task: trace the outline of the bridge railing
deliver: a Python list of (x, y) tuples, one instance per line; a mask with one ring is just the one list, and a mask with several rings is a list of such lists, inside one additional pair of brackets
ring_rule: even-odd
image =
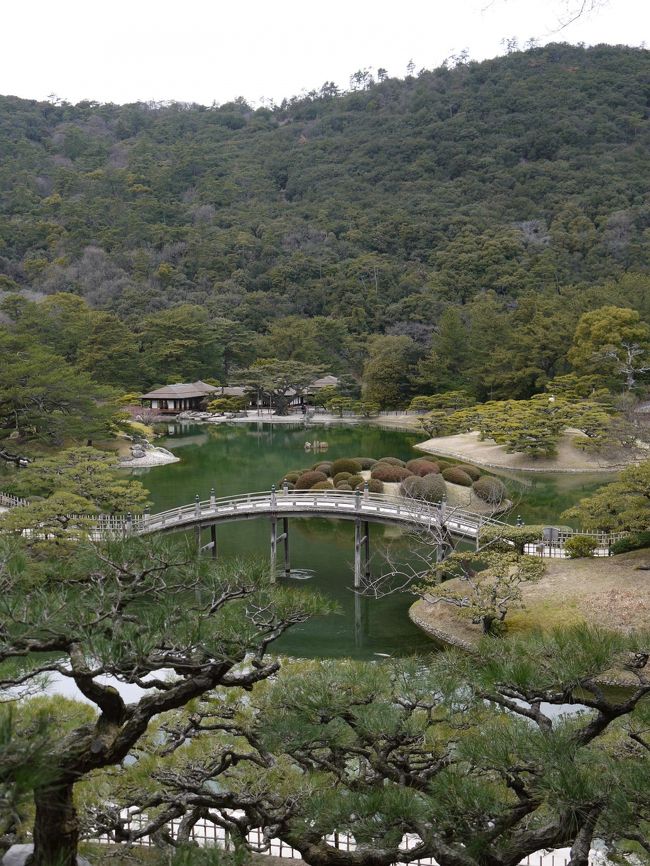
[[(85, 514), (69, 515), (70, 519), (94, 522), (92, 537), (97, 540), (107, 533), (143, 534), (201, 523), (203, 519), (273, 513), (297, 511), (330, 514), (337, 512), (349, 516), (354, 514), (387, 518), (424, 527), (428, 525), (445, 526), (454, 534), (476, 538), (482, 528), (487, 526), (508, 527), (504, 521), (445, 503), (429, 503), (385, 493), (355, 492), (331, 490), (307, 491), (274, 489), (231, 496), (210, 497), (153, 514), (146, 511), (142, 514)], [(627, 534), (554, 529), (553, 539), (542, 539), (526, 546), (526, 552), (550, 557), (563, 556), (566, 540), (576, 536), (586, 536), (596, 540), (596, 555), (608, 555), (611, 544)], [(28, 500), (0, 492), (0, 504), (11, 508), (29, 504)]]

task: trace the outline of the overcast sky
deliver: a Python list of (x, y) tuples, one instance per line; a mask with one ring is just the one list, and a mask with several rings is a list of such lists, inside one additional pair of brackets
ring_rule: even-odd
[(240, 95), (258, 105), (263, 97), (277, 101), (317, 87), (329, 79), (346, 88), (351, 74), (362, 67), (385, 67), (391, 75), (403, 77), (411, 57), (417, 68), (432, 68), (466, 48), (473, 59), (482, 59), (504, 53), (502, 39), (516, 37), (522, 46), (528, 39), (637, 45), (650, 38), (650, 0), (596, 0), (600, 8), (559, 29), (583, 0), (343, 0), (181, 0), (3, 0), (2, 11), (3, 46), (0, 55), (0, 93), (44, 100), (50, 93), (74, 103), (84, 99), (118, 103), (155, 100), (176, 100), (208, 104), (222, 103)]

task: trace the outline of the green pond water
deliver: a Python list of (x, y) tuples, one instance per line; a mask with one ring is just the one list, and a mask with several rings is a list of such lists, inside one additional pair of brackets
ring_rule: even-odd
[[(305, 441), (326, 441), (329, 447), (321, 459), (356, 456), (413, 458), (417, 453), (412, 447), (423, 438), (419, 434), (379, 428), (371, 425), (335, 426), (270, 425), (263, 422), (245, 425), (169, 425), (167, 438), (159, 442), (179, 456), (181, 462), (136, 473), (151, 492), (154, 511), (190, 503), (197, 493), (201, 499), (207, 499), (213, 486), (218, 496), (267, 490), (289, 470), (308, 467), (320, 458), (304, 451)], [(293, 629), (273, 645), (278, 652), (301, 657), (352, 657), (361, 658), (431, 652), (434, 644), (408, 620), (407, 611), (415, 598), (402, 592), (379, 599), (360, 599), (352, 593), (353, 522), (318, 519), (294, 519), (290, 520), (291, 576), (289, 583), (303, 589), (312, 587), (337, 601), (341, 613), (312, 620)], [(513, 475), (504, 479), (517, 506), (513, 519), (519, 514), (528, 523), (557, 523), (560, 512), (607, 481), (608, 475)], [(269, 558), (269, 520), (259, 519), (218, 526), (219, 555), (225, 557), (243, 555)], [(387, 569), (382, 552), (390, 548), (393, 558), (408, 565), (410, 544), (395, 528), (373, 524), (370, 529), (373, 554), (373, 575)]]

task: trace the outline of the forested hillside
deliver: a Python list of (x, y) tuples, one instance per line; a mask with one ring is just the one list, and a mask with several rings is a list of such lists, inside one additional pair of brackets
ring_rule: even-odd
[[(470, 62), (376, 83), (359, 77), (357, 90), (340, 95), (332, 85), (277, 107), (252, 109), (243, 100), (218, 107), (36, 103), (11, 97), (0, 98), (0, 282), (10, 320), (17, 321), (16, 303), (5, 296), (19, 289), (42, 294), (73, 292), (107, 314), (86, 327), (98, 329), (91, 347), (109, 357), (129, 351), (133, 360), (116, 364), (111, 384), (146, 385), (174, 376), (227, 376), (256, 357), (289, 357), (361, 377), (364, 361), (387, 350), (405, 366), (403, 396), (466, 386), (480, 399), (494, 395), (527, 396), (569, 368), (565, 356), (581, 313), (610, 304), (633, 308), (650, 321), (650, 159), (650, 52), (639, 49), (603, 46), (590, 49), (557, 44), (480, 63)], [(177, 339), (156, 361), (154, 342)], [(203, 335), (200, 358), (186, 341)], [(97, 360), (84, 366), (94, 375), (101, 366)], [(136, 359), (144, 352), (149, 361), (139, 370)], [(399, 338), (382, 344), (376, 334)]]

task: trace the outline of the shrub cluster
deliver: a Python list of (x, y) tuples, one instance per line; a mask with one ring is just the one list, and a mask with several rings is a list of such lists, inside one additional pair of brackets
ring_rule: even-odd
[(285, 474), (281, 482), (281, 484), (286, 481), (294, 485), (298, 479), (303, 472), (301, 471), (290, 471)]
[(348, 483), (344, 482), (341, 483), (337, 485), (336, 484), (336, 489), (340, 491), (350, 492), (354, 489)]
[(381, 457), (377, 462), (401, 467), (405, 467), (405, 461), (399, 459), (394, 457)]
[(469, 474), (459, 467), (457, 466), (451, 466), (442, 470), (442, 478), (450, 483), (466, 487), (472, 487), (473, 481)]
[(331, 461), (326, 461), (315, 464), (312, 468), (312, 470), (322, 472), (328, 476), (332, 475), (332, 465), (333, 465)]
[(444, 480), (441, 475), (434, 473), (423, 477), (417, 476), (412, 476), (405, 479), (400, 486), (400, 494), (404, 496), (414, 498), (433, 503), (441, 501), (446, 492), (446, 488)]
[(383, 462), (379, 462), (371, 469), (371, 478), (377, 479), (384, 482), (399, 482), (412, 475), (410, 471), (404, 467)]
[(333, 476), (333, 481), (335, 485), (341, 482), (345, 481), (349, 478), (352, 477), (352, 473), (348, 472), (339, 472)]
[(599, 545), (596, 539), (588, 536), (580, 535), (576, 535), (567, 539), (564, 545), (564, 549), (568, 557), (572, 559), (587, 557), (593, 557), (596, 547)]
[(361, 470), (366, 471), (371, 469), (374, 464), (378, 461), (373, 458), (363, 457), (358, 457), (353, 459), (360, 464)]
[(363, 488), (364, 478), (360, 475), (352, 475), (347, 478), (347, 482), (354, 490), (360, 483)]
[(650, 532), (638, 532), (625, 537), (615, 542), (610, 549), (611, 553), (616, 554), (620, 554), (633, 551), (639, 549), (650, 548)]
[(406, 468), (415, 475), (422, 477), (429, 474), (435, 474), (441, 472), (438, 463), (424, 459), (414, 459), (406, 462)]
[(481, 476), (477, 481), (473, 482), (472, 488), (477, 497), (490, 504), (499, 505), (506, 497), (506, 489), (504, 484), (498, 479), (492, 476)]
[(334, 489), (334, 487), (330, 480), (323, 480), (325, 481), (320, 481), (316, 483), (308, 489), (315, 490), (323, 490)]
[(338, 474), (344, 472), (351, 474), (357, 474), (363, 469), (357, 460), (346, 458), (342, 458), (332, 462), (331, 473), (334, 477)]
[[(384, 487), (383, 482), (379, 480), (374, 478), (370, 478), (368, 482), (368, 491), (371, 493), (384, 493)], [(355, 489), (364, 490), (366, 482), (362, 480), (361, 483), (356, 485)]]
[(472, 465), (468, 464), (458, 464), (455, 468), (462, 470), (470, 477), (472, 481), (477, 481), (481, 476), (481, 471), (476, 467)]
[(295, 483), (295, 490), (307, 490), (312, 488), (316, 484), (323, 481), (328, 481), (327, 477), (323, 472), (310, 470), (299, 476)]

